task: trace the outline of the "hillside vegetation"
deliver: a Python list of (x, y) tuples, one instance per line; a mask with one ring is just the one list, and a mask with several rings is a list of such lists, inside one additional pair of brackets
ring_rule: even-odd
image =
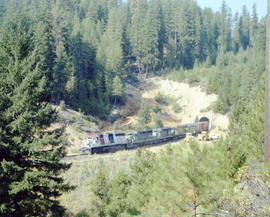
[[(265, 18), (258, 19), (255, 4), (251, 16), (244, 5), (242, 12), (232, 15), (224, 0), (221, 6), (221, 11), (214, 12), (209, 8), (200, 8), (195, 1), (187, 0), (158, 1), (132, 0), (127, 1), (113, 0), (86, 0), (72, 1), (60, 0), (54, 1), (2, 0), (0, 18), (2, 26), (9, 25), (13, 20), (20, 19), (27, 23), (27, 30), (32, 38), (33, 46), (39, 49), (38, 53), (47, 81), (47, 90), (51, 97), (50, 101), (58, 105), (63, 101), (72, 109), (97, 116), (103, 119), (107, 119), (112, 106), (118, 103), (125, 103), (124, 89), (126, 81), (131, 80), (136, 81), (136, 73), (147, 75), (154, 73), (166, 75), (171, 69), (175, 69), (174, 77), (178, 80), (184, 79), (190, 83), (199, 81), (201, 77), (209, 81), (209, 92), (214, 92), (220, 95), (220, 101), (215, 108), (225, 113), (237, 94), (233, 93), (229, 99), (226, 95), (228, 90), (237, 89), (242, 79), (247, 79), (243, 84), (252, 87), (254, 83), (250, 82), (252, 75), (244, 76), (232, 70), (243, 71), (241, 64), (235, 68), (230, 68), (232, 60), (250, 64), (250, 72), (260, 71), (263, 64), (259, 61), (253, 64), (254, 59), (251, 54), (265, 49)], [(202, 64), (210, 69), (197, 70)], [(260, 55), (252, 55), (256, 58), (260, 58)], [(231, 89), (230, 85), (234, 85)]]
[[(58, 108), (61, 121), (66, 123), (66, 130), (65, 131), (68, 137), (68, 150), (69, 154), (74, 154), (79, 153), (80, 146), (83, 140), (91, 133), (97, 133), (117, 131), (125, 132), (134, 131), (138, 129), (153, 128), (176, 126), (193, 123), (198, 115), (199, 119), (204, 116), (209, 117), (211, 122), (211, 130), (210, 134), (217, 134), (225, 135), (228, 129), (229, 119), (227, 115), (223, 115), (219, 113), (214, 112), (213, 107), (217, 100), (217, 95), (213, 94), (207, 94), (203, 92), (203, 88), (197, 84), (196, 86), (192, 86), (186, 83), (180, 83), (158, 77), (144, 79), (139, 86), (133, 86), (129, 84), (126, 90), (128, 100), (127, 100), (125, 105), (115, 107), (114, 114), (117, 118), (114, 122), (106, 121), (87, 115), (68, 109)], [(143, 102), (149, 106), (149, 123), (143, 126), (140, 123), (140, 107)], [(128, 109), (132, 107), (132, 110)]]
[[(266, 17), (258, 19), (255, 3), (251, 14), (244, 5), (240, 13), (232, 15), (224, 0), (219, 11), (215, 12), (208, 8), (201, 9), (194, 0), (76, 0), (0, 0), (0, 196), (0, 216), (96, 216), (100, 217), (157, 216), (270, 216), (270, 171), (268, 166), (263, 167), (262, 156), (264, 113), (264, 86), (266, 35)], [(202, 145), (193, 140), (166, 146), (161, 149), (120, 152), (115, 155), (89, 156), (75, 160), (72, 167), (66, 157), (66, 145), (77, 143), (90, 132), (112, 130), (133, 130), (173, 125), (193, 121), (199, 114), (217, 117), (229, 117), (228, 135), (212, 145)], [(215, 125), (223, 131), (227, 127)], [(68, 139), (64, 135), (65, 126)]]
[[(253, 92), (251, 101), (246, 108), (235, 109), (231, 116), (230, 131), (226, 139), (218, 141), (213, 145), (200, 145), (195, 141), (176, 143), (157, 150), (153, 149), (133, 151), (126, 151), (98, 156), (87, 156), (83, 158), (73, 160), (73, 166), (66, 176), (74, 184), (78, 186), (77, 190), (69, 194), (64, 195), (61, 199), (62, 203), (69, 207), (69, 211), (74, 214), (89, 216), (193, 216), (202, 216), (206, 215), (215, 216), (269, 216), (270, 188), (270, 171), (268, 167), (262, 168), (262, 145), (264, 106), (264, 85), (260, 82)], [(73, 198), (77, 198), (75, 204)]]

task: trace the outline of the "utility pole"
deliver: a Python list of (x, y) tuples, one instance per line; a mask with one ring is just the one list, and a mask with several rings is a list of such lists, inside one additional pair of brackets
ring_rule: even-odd
[(264, 140), (264, 164), (266, 165), (270, 160), (270, 44), (269, 46), (270, 40), (270, 0), (268, 0), (268, 7), (266, 29), (267, 27), (266, 43), (266, 79), (265, 83), (266, 87), (265, 92), (265, 99), (266, 97), (265, 104), (265, 121)]

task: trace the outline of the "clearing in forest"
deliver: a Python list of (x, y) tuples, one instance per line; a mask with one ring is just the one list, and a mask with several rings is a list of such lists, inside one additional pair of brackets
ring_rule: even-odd
[(70, 145), (68, 149), (69, 154), (78, 152), (82, 140), (91, 132), (125, 131), (131, 131), (135, 130), (138, 119), (137, 114), (141, 103), (145, 102), (151, 110), (152, 121), (148, 126), (155, 128), (153, 119), (157, 113), (162, 122), (164, 127), (176, 126), (179, 125), (193, 123), (198, 115), (198, 118), (205, 116), (211, 120), (211, 133), (225, 134), (228, 128), (228, 117), (225, 115), (217, 114), (212, 111), (211, 106), (217, 99), (217, 96), (213, 94), (207, 94), (200, 86), (196, 86), (185, 83), (176, 82), (158, 77), (151, 78), (145, 79), (137, 85), (126, 84), (125, 90), (126, 94), (126, 104), (115, 110), (122, 116), (116, 120), (117, 129), (114, 124), (107, 121), (103, 121), (93, 118), (99, 124), (94, 124), (92, 121), (88, 122), (80, 113), (69, 110), (61, 113), (67, 115), (71, 116), (74, 121), (71, 120), (67, 126), (66, 130), (68, 134)]

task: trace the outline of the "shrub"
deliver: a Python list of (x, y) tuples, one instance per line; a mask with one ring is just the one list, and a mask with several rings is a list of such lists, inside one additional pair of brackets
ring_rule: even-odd
[(155, 127), (156, 128), (162, 128), (163, 127), (163, 123), (159, 115), (155, 115), (154, 121)]
[(66, 111), (67, 108), (64, 100), (61, 100), (59, 105), (61, 109), (61, 110)]
[(82, 211), (75, 216), (77, 217), (90, 217), (90, 213), (89, 215), (86, 211)]
[(168, 97), (167, 97), (159, 92), (158, 93), (155, 97), (156, 102), (160, 103), (158, 104), (168, 105), (169, 104), (169, 100)]
[(139, 122), (139, 126), (143, 128), (148, 124), (150, 123), (152, 118), (151, 115), (150, 110), (147, 104), (143, 102), (140, 107), (140, 109), (138, 113)]
[(84, 117), (87, 121), (92, 122), (94, 121), (93, 117), (92, 117), (88, 115)]
[(177, 103), (175, 103), (177, 102), (173, 103), (172, 108), (175, 113), (180, 113), (182, 111), (182, 107)]
[(200, 82), (200, 80), (198, 76), (193, 74), (192, 73), (189, 77), (188, 75), (187, 82), (190, 84), (196, 83)]
[(81, 126), (79, 124), (75, 124), (74, 127), (77, 131), (80, 131), (81, 130)]
[(162, 109), (158, 106), (156, 106), (153, 110), (153, 112), (157, 114), (158, 113), (162, 111)]
[(122, 107), (119, 112), (119, 115), (122, 117), (126, 117), (132, 112), (128, 111), (130, 110), (125, 107)]

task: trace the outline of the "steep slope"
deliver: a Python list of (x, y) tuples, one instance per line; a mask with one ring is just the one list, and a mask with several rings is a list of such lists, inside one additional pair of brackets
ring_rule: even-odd
[[(78, 152), (81, 142), (89, 133), (93, 133), (115, 131), (132, 131), (136, 130), (138, 120), (137, 115), (141, 102), (144, 101), (150, 108), (152, 117), (152, 121), (148, 126), (155, 128), (153, 118), (156, 114), (155, 110), (158, 108), (158, 114), (162, 122), (164, 127), (175, 126), (189, 123), (193, 123), (196, 118), (206, 116), (211, 120), (211, 133), (218, 133), (224, 135), (228, 128), (228, 117), (225, 115), (217, 114), (212, 111), (211, 106), (217, 99), (217, 96), (213, 94), (207, 95), (200, 86), (194, 86), (184, 83), (180, 83), (158, 77), (143, 79), (136, 86), (130, 83), (126, 84), (125, 92), (126, 92), (126, 104), (121, 106), (116, 106), (112, 112), (118, 117), (114, 123), (107, 121), (103, 121), (93, 117), (84, 115), (78, 112), (75, 112), (71, 110), (61, 110), (60, 114), (63, 120), (66, 124), (66, 131), (69, 138), (69, 152), (74, 153)], [(162, 98), (161, 103), (158, 97)]]

